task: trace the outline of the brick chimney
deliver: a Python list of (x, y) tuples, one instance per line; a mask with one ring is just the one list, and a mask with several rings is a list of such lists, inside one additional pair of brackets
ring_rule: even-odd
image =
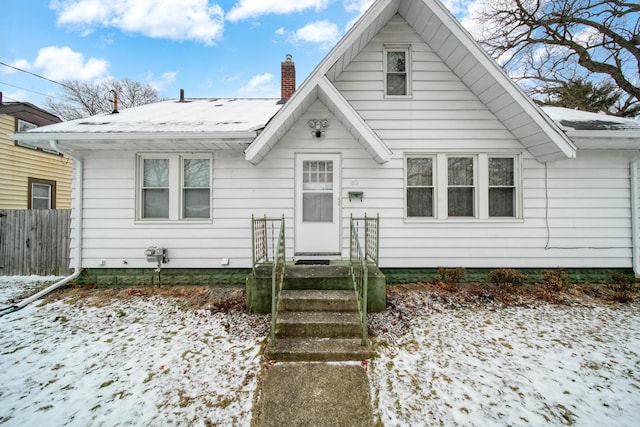
[(292, 96), (296, 89), (295, 65), (292, 59), (292, 55), (287, 53), (285, 61), (281, 63), (281, 98), (280, 102), (284, 103)]

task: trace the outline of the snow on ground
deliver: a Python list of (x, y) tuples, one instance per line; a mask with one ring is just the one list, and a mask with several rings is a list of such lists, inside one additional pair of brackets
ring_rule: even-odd
[[(636, 305), (584, 305), (562, 306), (545, 304), (528, 307), (493, 307), (485, 305), (460, 308), (435, 305), (425, 300), (425, 313), (412, 319), (410, 331), (388, 345), (378, 344), (379, 356), (370, 363), (371, 387), (376, 415), (386, 426), (407, 425), (483, 426), (492, 425), (526, 425), (637, 426), (640, 412), (640, 308)], [(392, 315), (382, 315), (393, 322)]]
[[(386, 426), (453, 425), (525, 425), (632, 426), (640, 411), (640, 306), (601, 303), (565, 305), (534, 304), (520, 307), (502, 307), (491, 304), (463, 305), (447, 304), (427, 293), (412, 297), (414, 316), (403, 318), (396, 309), (370, 316), (378, 356), (368, 364), (375, 417)], [(226, 314), (184, 307), (179, 300), (157, 296), (133, 296), (98, 307), (81, 300), (70, 299), (36, 303), (0, 319), (0, 426), (46, 425), (51, 426), (147, 426), (250, 425), (253, 395), (261, 370), (260, 348), (265, 334), (254, 327), (256, 317), (235, 311)], [(43, 287), (38, 278), (0, 278), (0, 306)]]
[[(239, 312), (227, 314), (181, 308), (174, 300), (158, 297), (116, 301), (105, 307), (93, 307), (87, 304), (58, 301), (49, 304), (35, 303), (0, 319), (0, 426), (45, 425), (49, 426), (184, 425), (249, 425), (253, 395), (257, 385), (262, 337), (254, 334), (247, 315)], [(0, 305), (22, 293), (21, 288), (34, 288), (34, 283), (24, 285), (18, 278), (0, 278)]]

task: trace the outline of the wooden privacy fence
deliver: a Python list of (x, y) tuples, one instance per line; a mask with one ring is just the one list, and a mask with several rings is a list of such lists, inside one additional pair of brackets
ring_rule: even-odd
[(71, 209), (57, 210), (0, 210), (0, 275), (66, 275), (70, 273), (69, 262), (70, 232), (70, 225)]

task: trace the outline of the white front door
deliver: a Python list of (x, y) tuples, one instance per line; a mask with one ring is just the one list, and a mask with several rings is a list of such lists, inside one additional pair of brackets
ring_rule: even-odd
[(295, 255), (300, 257), (309, 256), (339, 256), (341, 251), (340, 244), (340, 154), (297, 154), (296, 159), (296, 194), (295, 217)]

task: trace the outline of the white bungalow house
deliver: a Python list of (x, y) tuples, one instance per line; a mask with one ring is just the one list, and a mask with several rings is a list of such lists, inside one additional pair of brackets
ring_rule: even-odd
[(13, 137), (25, 143), (52, 148), (75, 158), (71, 266), (86, 269), (149, 269), (144, 250), (152, 245), (168, 249), (168, 269), (251, 268), (251, 216), (285, 217), (287, 257), (349, 257), (349, 216), (380, 216), (380, 268), (430, 268), (440, 266), (476, 268), (633, 268), (638, 273), (638, 168), (640, 132), (639, 122), (537, 107), (480, 47), (438, 0), (378, 0), (334, 47), (284, 104), (277, 99), (185, 99), (154, 104), (35, 129)]

